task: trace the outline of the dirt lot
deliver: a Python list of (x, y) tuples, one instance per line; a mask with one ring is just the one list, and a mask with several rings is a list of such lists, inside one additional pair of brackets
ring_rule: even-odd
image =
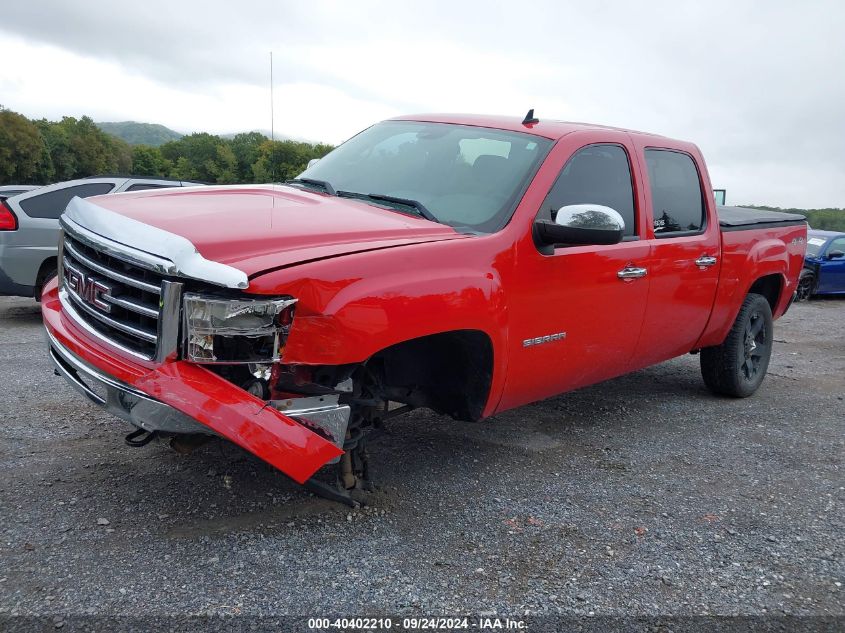
[(703, 388), (696, 357), (685, 357), (616, 380), (497, 416), (488, 422), (468, 426), (424, 411), (398, 421), (374, 448), (374, 471), (381, 488), (368, 507), (355, 512), (309, 495), (264, 464), (229, 445), (214, 442), (184, 457), (159, 444), (133, 450), (122, 443), (129, 428), (84, 401), (53, 373), (45, 352), (37, 303), (0, 298), (0, 615), (48, 615), (60, 627), (68, 615), (264, 614), (337, 615), (525, 614), (620, 615), (712, 614), (845, 616), (845, 510), (845, 300), (823, 300), (797, 305), (776, 326), (777, 342), (769, 376), (754, 398), (734, 400), (713, 397)]

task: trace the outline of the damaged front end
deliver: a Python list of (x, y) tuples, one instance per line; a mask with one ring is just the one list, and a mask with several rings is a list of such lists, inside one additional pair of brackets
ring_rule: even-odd
[[(332, 384), (314, 380), (311, 370), (281, 365), (284, 347), (294, 316), (296, 297), (263, 298), (246, 295), (247, 277), (237, 269), (205, 260), (187, 240), (75, 198), (63, 217), (58, 279), (45, 286), (42, 308), (52, 359), (58, 372), (83, 395), (146, 433), (174, 436), (215, 435), (226, 438), (273, 465), (299, 483), (306, 483), (324, 464), (338, 462), (350, 444), (351, 405), (341, 400), (351, 393), (351, 368), (340, 372)], [(145, 443), (134, 432), (133, 446)]]

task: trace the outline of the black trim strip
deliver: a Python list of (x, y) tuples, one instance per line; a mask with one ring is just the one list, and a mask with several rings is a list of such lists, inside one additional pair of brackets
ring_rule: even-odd
[(706, 234), (707, 227), (706, 223), (701, 229), (697, 230), (668, 231), (666, 232), (654, 232), (654, 239), (662, 239), (695, 236)]
[(742, 231), (783, 227), (807, 225), (806, 220), (790, 220), (788, 221), (783, 221), (763, 222), (751, 224), (735, 225), (725, 226), (720, 224), (720, 230), (723, 232)]

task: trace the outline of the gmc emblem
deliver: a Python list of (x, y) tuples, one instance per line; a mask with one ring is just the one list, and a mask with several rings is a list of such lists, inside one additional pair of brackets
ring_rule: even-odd
[(112, 294), (112, 288), (104, 283), (87, 275), (80, 270), (72, 266), (65, 264), (64, 269), (64, 276), (66, 285), (70, 291), (76, 294), (80, 299), (106, 313), (111, 313), (111, 304), (104, 299)]

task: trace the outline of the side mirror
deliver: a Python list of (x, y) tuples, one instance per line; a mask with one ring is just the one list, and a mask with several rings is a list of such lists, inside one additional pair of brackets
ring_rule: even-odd
[(833, 259), (837, 259), (845, 257), (845, 252), (837, 250), (829, 252), (826, 256), (826, 259), (830, 260)]
[(310, 168), (320, 161), (320, 158), (315, 158), (310, 160), (309, 160), (307, 164), (307, 168)]
[(622, 240), (625, 224), (621, 215), (612, 208), (600, 205), (588, 204), (577, 204), (561, 207), (558, 211), (554, 222), (543, 219), (537, 220), (534, 225), (535, 240), (540, 244), (548, 246), (558, 244), (583, 245), (609, 245), (618, 243)]

